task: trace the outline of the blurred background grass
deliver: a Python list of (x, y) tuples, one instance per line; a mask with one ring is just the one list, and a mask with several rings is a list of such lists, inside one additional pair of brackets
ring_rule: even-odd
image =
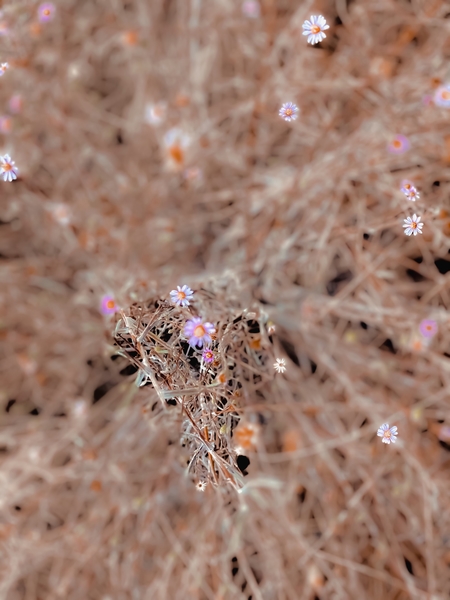
[[(9, 153), (19, 169), (19, 180), (0, 184), (0, 503), (0, 597), (7, 600), (268, 599), (448, 599), (450, 591), (449, 444), (448, 258), (450, 227), (450, 111), (432, 101), (438, 87), (450, 81), (450, 5), (442, 0), (260, 1), (260, 16), (248, 17), (239, 0), (60, 0), (49, 23), (38, 21), (38, 2), (1, 2), (0, 58), (11, 66), (0, 80), (0, 153)], [(199, 492), (187, 474), (180, 446), (180, 413), (142, 414), (157, 398), (150, 387), (138, 390), (121, 360), (112, 360), (114, 318), (101, 315), (101, 298), (110, 293), (122, 308), (157, 294), (165, 298), (177, 284), (201, 285), (215, 276), (240, 290), (241, 309), (260, 302), (276, 325), (272, 351), (288, 363), (284, 376), (267, 367), (270, 382), (259, 393), (244, 390), (242, 417), (259, 426), (258, 444), (249, 450), (246, 484), (240, 494), (224, 485)], [(331, 28), (318, 46), (307, 45), (300, 25), (312, 14), (323, 14)], [(415, 212), (423, 217), (423, 235), (407, 239), (402, 230), (403, 219)], [(399, 427), (397, 445), (382, 445), (375, 432), (384, 421)], [(281, 104), (289, 100), (300, 106), (299, 120), (288, 124), (277, 116)], [(414, 181), (422, 197), (412, 206), (398, 190), (404, 177)], [(429, 345), (417, 333), (423, 318), (435, 319), (440, 330)], [(386, 149), (399, 133), (408, 137), (412, 148), (399, 156)]]

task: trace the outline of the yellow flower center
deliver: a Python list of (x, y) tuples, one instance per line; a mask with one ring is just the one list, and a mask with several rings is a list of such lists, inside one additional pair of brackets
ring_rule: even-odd
[(287, 116), (291, 116), (293, 112), (291, 108), (287, 108), (285, 111), (285, 113)]
[(178, 291), (177, 295), (178, 297), (178, 299), (183, 300), (186, 296), (185, 292), (181, 291)]
[(446, 90), (444, 90), (441, 95), (443, 100), (449, 100), (450, 98), (450, 91)]
[(195, 327), (194, 332), (194, 336), (198, 338), (200, 338), (204, 336), (206, 332), (205, 331), (204, 327), (201, 325), (199, 325)]
[(9, 163), (5, 163), (7, 162), (1, 164), (2, 168), (4, 171), (8, 171), (12, 170), (12, 165)]
[(417, 228), (417, 224), (416, 222), (412, 222), (410, 226), (411, 226), (412, 229), (416, 229)]
[(49, 16), (51, 12), (50, 9), (47, 8), (43, 10), (43, 14), (46, 16)]
[(313, 25), (311, 28), (311, 32), (314, 34), (316, 34), (320, 32), (321, 31), (320, 26), (316, 25)]
[(385, 431), (384, 436), (384, 437), (389, 438), (391, 437), (391, 432), (392, 431), (389, 430)]
[(393, 146), (396, 148), (400, 148), (402, 145), (401, 141), (397, 139), (393, 141)]
[(115, 304), (114, 300), (108, 300), (106, 304), (106, 305), (108, 309), (113, 309), (115, 306)]

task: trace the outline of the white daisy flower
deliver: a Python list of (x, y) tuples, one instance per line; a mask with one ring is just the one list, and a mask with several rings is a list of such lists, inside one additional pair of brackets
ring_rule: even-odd
[(288, 103), (284, 103), (279, 111), (279, 116), (285, 120), (289, 122), (297, 119), (299, 110), (295, 104), (291, 102), (286, 102)]
[(409, 236), (413, 234), (415, 237), (419, 233), (423, 233), (421, 230), (423, 226), (423, 223), (420, 223), (421, 217), (414, 214), (412, 218), (408, 216), (404, 221), (405, 234)]
[(420, 194), (414, 186), (408, 193), (405, 193), (405, 197), (410, 201), (415, 201), (419, 199), (420, 199)]
[(71, 221), (71, 213), (70, 209), (68, 205), (64, 203), (54, 203), (49, 205), (48, 209), (52, 216), (55, 221), (62, 225), (68, 225)]
[(285, 360), (286, 359), (283, 359), (277, 358), (276, 361), (273, 366), (278, 373), (283, 373), (286, 371)]
[(205, 491), (207, 484), (207, 482), (205, 481), (198, 481), (196, 485), (197, 490), (203, 492)]
[(178, 128), (173, 128), (167, 132), (164, 137), (164, 143), (166, 151), (167, 163), (170, 170), (177, 171), (184, 167), (186, 150), (190, 146), (191, 142), (190, 136)]
[(167, 110), (167, 104), (164, 102), (160, 102), (156, 104), (147, 104), (145, 111), (145, 120), (148, 124), (155, 125), (163, 121), (165, 118)]
[(9, 64), (6, 62), (0, 64), (0, 76), (3, 76), (5, 72), (9, 69)]
[(307, 43), (315, 44), (322, 41), (327, 35), (323, 32), (330, 27), (326, 23), (325, 18), (321, 15), (318, 16), (311, 16), (311, 21), (307, 20), (303, 23), (302, 28), (304, 29), (303, 34), (308, 36)]
[(382, 437), (382, 442), (388, 444), (396, 442), (396, 436), (398, 435), (397, 430), (397, 426), (388, 427), (390, 426), (387, 422), (379, 427), (377, 432), (377, 436)]
[(10, 182), (18, 178), (17, 177), (18, 170), (15, 166), (15, 162), (11, 160), (11, 157), (7, 154), (3, 156), (0, 156), (0, 176), (4, 178), (2, 180)]
[(183, 287), (177, 286), (177, 290), (172, 290), (170, 293), (171, 301), (175, 304), (182, 307), (189, 306), (191, 300), (193, 300), (193, 290), (186, 285), (181, 286)]

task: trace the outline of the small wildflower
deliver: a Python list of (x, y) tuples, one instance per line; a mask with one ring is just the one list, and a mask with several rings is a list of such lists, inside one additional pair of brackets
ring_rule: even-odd
[(10, 98), (9, 103), (9, 109), (13, 114), (17, 114), (21, 112), (23, 107), (23, 103), (22, 96), (19, 94), (15, 94)]
[(389, 428), (389, 424), (385, 423), (378, 429), (377, 434), (378, 437), (382, 437), (382, 442), (388, 444), (396, 442), (396, 436), (398, 435), (396, 426), (390, 427)]
[(420, 195), (416, 188), (414, 187), (413, 187), (408, 194), (405, 194), (406, 198), (410, 201), (415, 201), (419, 199), (420, 199)]
[(61, 225), (68, 225), (71, 220), (71, 213), (70, 209), (68, 205), (63, 203), (53, 203), (49, 208), (51, 215), (55, 221)]
[(260, 5), (258, 1), (256, 0), (245, 0), (242, 5), (242, 11), (244, 15), (250, 18), (258, 18), (260, 15)]
[(210, 344), (212, 340), (211, 335), (215, 330), (214, 326), (209, 322), (205, 322), (199, 317), (195, 317), (187, 322), (184, 329), (184, 335), (189, 338), (189, 344), (193, 347), (198, 346), (201, 348), (205, 344)]
[(55, 10), (55, 8), (54, 4), (47, 2), (42, 4), (41, 4), (38, 9), (38, 17), (40, 22), (47, 22), (53, 19)]
[(283, 373), (286, 371), (285, 360), (286, 359), (278, 358), (277, 357), (276, 361), (273, 366), (278, 373)]
[(434, 97), (434, 101), (436, 105), (441, 107), (450, 108), (450, 83), (440, 87), (435, 91)]
[(407, 199), (411, 201), (415, 201), (420, 198), (420, 195), (415, 186), (410, 181), (406, 180), (403, 180), (401, 190)]
[(17, 178), (18, 169), (15, 166), (15, 162), (11, 160), (11, 157), (7, 154), (3, 156), (0, 156), (0, 176), (2, 176), (4, 181), (8, 181), (11, 182)]
[(177, 128), (173, 128), (167, 132), (164, 138), (164, 143), (166, 148), (168, 163), (169, 167), (174, 170), (178, 170), (183, 167), (185, 160), (185, 152), (190, 143), (190, 137), (179, 129)]
[(425, 349), (424, 340), (418, 336), (416, 335), (412, 335), (409, 342), (409, 347), (411, 351), (416, 352), (421, 352)]
[(304, 29), (303, 34), (308, 36), (307, 42), (313, 44), (320, 42), (327, 36), (324, 32), (330, 27), (326, 23), (325, 18), (321, 15), (318, 16), (311, 16), (311, 21), (307, 20), (303, 23), (302, 28)]
[(181, 286), (183, 287), (177, 286), (177, 290), (171, 290), (170, 294), (172, 302), (179, 306), (184, 307), (189, 306), (191, 300), (193, 300), (193, 291), (186, 285)]
[(201, 183), (203, 178), (203, 174), (202, 170), (198, 167), (192, 167), (185, 169), (185, 170), (183, 174), (184, 179), (188, 182), (199, 184)]
[(86, 401), (82, 399), (80, 399), (75, 401), (71, 407), (72, 413), (74, 417), (80, 418), (85, 416), (86, 415), (88, 406)]
[(136, 46), (139, 40), (139, 35), (137, 31), (133, 30), (127, 30), (129, 31), (122, 32), (121, 37), (122, 44), (126, 45), (127, 46)]
[(424, 319), (420, 324), (419, 329), (421, 334), (426, 338), (431, 338), (435, 336), (437, 332), (438, 328), (436, 321), (428, 319)]
[(1, 116), (0, 119), (0, 132), (6, 134), (10, 132), (12, 127), (12, 121), (10, 117), (6, 116)]
[(205, 491), (207, 484), (207, 482), (205, 481), (198, 481), (196, 485), (197, 490), (203, 492)]
[(167, 107), (166, 102), (160, 102), (155, 104), (148, 104), (145, 109), (145, 121), (149, 124), (154, 125), (158, 124), (164, 120), (166, 115)]
[(17, 360), (20, 366), (24, 373), (28, 376), (34, 375), (36, 373), (38, 365), (37, 365), (36, 361), (31, 358), (25, 353), (21, 353), (16, 355), (17, 356)]
[(119, 310), (119, 308), (116, 303), (113, 297), (109, 295), (105, 295), (102, 299), (101, 304), (101, 312), (105, 315), (109, 315), (113, 314)]
[(5, 62), (0, 64), (0, 77), (4, 75), (5, 73), (9, 68), (9, 63)]
[(283, 104), (280, 110), (279, 111), (279, 116), (283, 118), (284, 120), (289, 122), (297, 119), (299, 110), (297, 106), (293, 103), (292, 102), (288, 102), (284, 104)]
[(408, 216), (404, 221), (405, 234), (409, 236), (413, 234), (415, 236), (419, 233), (424, 233), (421, 231), (424, 223), (420, 223), (421, 217), (414, 214), (412, 218)]
[(399, 134), (391, 142), (388, 147), (388, 151), (395, 154), (401, 154), (407, 151), (410, 147), (410, 143), (407, 137)]
[(203, 359), (206, 363), (210, 363), (213, 362), (214, 358), (214, 354), (211, 349), (207, 348), (205, 348), (202, 355)]

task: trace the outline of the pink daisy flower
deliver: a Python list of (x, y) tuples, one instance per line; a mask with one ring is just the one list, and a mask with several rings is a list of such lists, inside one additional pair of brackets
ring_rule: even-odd
[(329, 28), (324, 17), (321, 15), (318, 16), (311, 16), (311, 21), (307, 20), (303, 23), (302, 28), (304, 29), (303, 34), (308, 36), (307, 41), (308, 43), (315, 44), (322, 41), (327, 35), (323, 32)]
[(396, 154), (401, 154), (407, 151), (410, 147), (410, 143), (407, 137), (406, 138), (404, 135), (398, 134), (388, 146), (388, 152)]
[(292, 102), (288, 102), (284, 104), (283, 104), (279, 112), (279, 116), (281, 117), (285, 120), (289, 122), (297, 119), (299, 110), (297, 106), (293, 103)]
[(198, 167), (190, 167), (184, 170), (183, 176), (186, 181), (189, 182), (196, 184), (200, 184), (203, 180), (203, 174), (202, 170)]
[(405, 234), (410, 237), (413, 233), (415, 237), (418, 233), (423, 233), (421, 230), (423, 226), (423, 223), (420, 223), (421, 217), (414, 214), (412, 218), (408, 216), (404, 221)]
[(438, 88), (435, 92), (434, 97), (434, 101), (437, 106), (448, 108), (450, 107), (450, 84), (448, 84)]
[(420, 194), (414, 185), (410, 181), (406, 180), (404, 180), (400, 189), (407, 199), (411, 201), (415, 201), (419, 199), (420, 199)]
[(403, 180), (401, 190), (407, 199), (411, 201), (415, 201), (419, 199), (420, 195), (416, 188), (411, 181), (407, 180)]
[(3, 180), (11, 182), (17, 179), (18, 170), (15, 166), (15, 163), (8, 154), (0, 157), (0, 177), (3, 177)]
[(177, 290), (170, 291), (171, 301), (181, 307), (189, 306), (190, 302), (193, 298), (193, 291), (186, 285), (181, 286), (183, 287), (177, 286)]
[(211, 334), (215, 332), (215, 327), (210, 322), (205, 322), (200, 317), (196, 317), (186, 322), (184, 330), (184, 335), (189, 338), (189, 344), (193, 347), (198, 346), (201, 348), (205, 344), (210, 344), (212, 340), (210, 333)]
[(377, 432), (377, 436), (382, 437), (382, 442), (388, 444), (396, 442), (396, 436), (398, 435), (396, 426), (390, 427), (389, 428), (389, 424), (385, 423), (386, 424), (381, 425)]
[(111, 295), (106, 295), (102, 297), (101, 304), (101, 312), (105, 315), (109, 315), (113, 314), (119, 310), (119, 308), (116, 303), (114, 299)]
[(403, 194), (407, 195), (412, 188), (414, 188), (414, 183), (409, 180), (405, 180), (407, 179), (403, 180), (401, 184), (401, 188), (400, 188)]
[(245, 0), (242, 5), (242, 11), (244, 15), (250, 18), (258, 18), (260, 15), (260, 5), (258, 1), (256, 0)]
[(212, 350), (208, 348), (205, 348), (202, 355), (203, 359), (206, 363), (210, 363), (213, 362), (214, 358), (214, 354)]
[(47, 22), (53, 19), (55, 11), (55, 6), (51, 3), (48, 2), (41, 4), (38, 9), (38, 17), (40, 22)]
[(17, 114), (21, 112), (23, 107), (23, 100), (21, 95), (19, 94), (15, 94), (10, 98), (9, 103), (9, 107), (10, 111), (14, 114)]
[(436, 321), (428, 319), (424, 319), (420, 324), (419, 328), (420, 332), (423, 336), (427, 338), (431, 338), (435, 336), (437, 332), (438, 328)]

